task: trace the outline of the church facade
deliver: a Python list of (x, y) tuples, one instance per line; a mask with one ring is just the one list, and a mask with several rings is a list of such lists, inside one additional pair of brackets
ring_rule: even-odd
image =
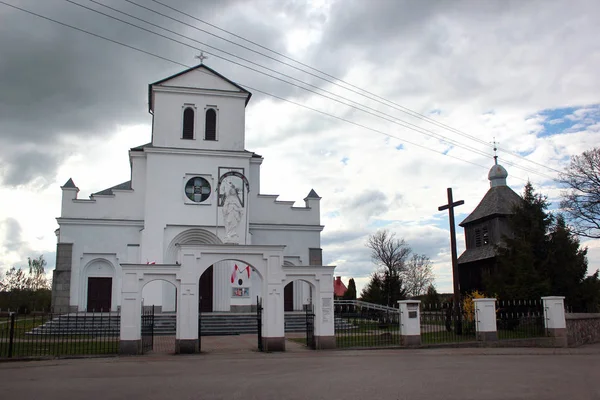
[[(56, 268), (53, 274), (52, 303), (55, 312), (84, 311), (118, 311), (122, 303), (124, 265), (175, 267), (183, 264), (181, 249), (193, 246), (283, 246), (282, 267), (322, 266), (320, 210), (320, 198), (314, 190), (309, 191), (302, 207), (294, 207), (294, 201), (278, 201), (278, 195), (260, 194), (260, 168), (264, 157), (245, 149), (245, 110), (252, 93), (202, 64), (149, 85), (149, 111), (152, 116), (152, 139), (150, 143), (129, 149), (131, 179), (93, 194), (87, 199), (77, 198), (79, 190), (71, 178), (63, 185), (61, 213), (58, 219)], [(244, 262), (243, 257), (232, 256), (232, 259), (215, 262), (199, 278), (199, 312), (247, 312), (252, 310), (267, 285), (254, 267)], [(143, 306), (154, 305), (164, 312), (176, 311), (180, 297), (172, 283), (156, 280), (146, 284), (141, 301)], [(312, 287), (302, 280), (295, 280), (284, 287), (284, 311), (301, 310), (313, 301)]]
[(459, 284), (461, 293), (465, 294), (475, 291), (485, 291), (485, 278), (493, 276), (496, 266), (496, 246), (501, 246), (503, 242), (503, 237), (510, 237), (511, 233), (508, 218), (513, 212), (513, 207), (521, 202), (522, 198), (509, 187), (506, 182), (508, 174), (505, 168), (497, 164), (497, 157), (495, 157), (496, 162), (489, 171), (488, 178), (490, 182), (490, 188), (477, 206), (469, 216), (462, 221), (459, 225), (464, 228), (466, 249), (458, 259)]

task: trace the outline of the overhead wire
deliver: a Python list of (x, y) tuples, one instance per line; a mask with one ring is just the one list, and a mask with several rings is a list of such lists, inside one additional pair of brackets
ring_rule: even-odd
[[(285, 62), (275, 57), (270, 56), (210, 32), (197, 27), (145, 6), (139, 4), (132, 0), (124, 0), (126, 2), (197, 30), (268, 58), (310, 75), (328, 82), (397, 110), (445, 129), (489, 147), (495, 147), (499, 150), (536, 165), (558, 173), (562, 172), (561, 171), (522, 156), (516, 152), (504, 148), (486, 141), (431, 118), (423, 114), (357, 86), (293, 58), (225, 29), (157, 0), (149, 0), (166, 8), (232, 36), (298, 64), (311, 70), (335, 80), (360, 91), (365, 93), (361, 93), (343, 86), (336, 82), (324, 78)], [(509, 160), (504, 159), (505, 162)]]
[[(481, 150), (457, 141), (447, 138), (440, 134), (402, 120), (373, 108), (356, 102), (334, 93), (262, 65), (192, 38), (127, 13), (109, 6), (105, 5), (94, 0), (88, 0), (91, 2), (155, 27), (226, 54), (283, 76), (335, 96), (339, 97), (356, 105), (349, 104), (339, 100), (322, 94), (315, 91), (293, 83), (219, 55), (202, 49), (189, 44), (113, 16), (71, 0), (64, 0), (69, 3), (95, 13), (131, 26), (144, 31), (193, 49), (206, 52), (206, 53), (226, 61), (261, 74), (317, 95), (350, 107), (379, 118), (383, 119), (427, 136), (432, 137), (449, 145), (463, 148), (467, 150), (487, 157), (489, 155)], [(519, 169), (542, 176), (553, 181), (554, 178), (534, 170), (529, 169), (505, 160), (507, 165), (511, 165)], [(386, 116), (377, 115), (360, 107), (364, 107), (378, 113)]]
[[(400, 141), (406, 143), (428, 150), (462, 162), (486, 169), (489, 167), (442, 152), (441, 152), (426, 146), (403, 139), (388, 133), (323, 111), (267, 92), (239, 82), (236, 83), (251, 90), (306, 109), (328, 117), (336, 119), (383, 135)], [(127, 48), (168, 62), (188, 68), (194, 67), (157, 54), (98, 34), (37, 13), (5, 2), (0, 0), (0, 4), (10, 7), (34, 16), (89, 35)], [(197, 69), (191, 71), (193, 71), (206, 74), (212, 76), (211, 73)], [(516, 177), (517, 179), (526, 180), (522, 178)]]

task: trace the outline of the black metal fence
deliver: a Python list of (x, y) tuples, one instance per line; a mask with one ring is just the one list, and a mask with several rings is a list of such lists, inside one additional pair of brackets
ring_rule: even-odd
[(380, 347), (395, 347), (401, 345), (399, 317), (400, 317), (399, 310), (389, 307), (373, 305), (356, 301), (336, 301), (334, 307), (334, 315), (336, 342), (336, 348), (357, 348)]
[(505, 301), (503, 300), (497, 301), (496, 308), (497, 330), (499, 340), (508, 339), (517, 339), (541, 337), (546, 336), (544, 305), (542, 300), (538, 299), (534, 300), (511, 300)]
[(476, 341), (476, 333), (474, 309), (466, 308), (461, 304), (456, 308), (450, 301), (446, 303), (432, 304), (421, 304), (420, 310), (421, 314), (421, 344), (436, 344), (455, 343), (472, 341)]
[(257, 296), (257, 334), (258, 346), (258, 350), (262, 352), (263, 351), (262, 332), (262, 313), (263, 309), (262, 304), (262, 299)]
[(119, 343), (119, 314), (115, 312), (107, 313), (97, 313), (79, 312), (63, 314), (39, 313), (18, 314), (5, 312), (0, 314), (0, 358), (22, 358), (59, 357), (83, 355), (106, 355), (118, 353)]
[(153, 305), (151, 309), (142, 311), (141, 322), (141, 329), (142, 351), (144, 353), (153, 350), (154, 340), (154, 306)]
[(316, 343), (314, 333), (314, 319), (315, 317), (313, 305), (311, 305), (305, 307), (306, 317), (306, 346), (312, 349), (316, 349)]

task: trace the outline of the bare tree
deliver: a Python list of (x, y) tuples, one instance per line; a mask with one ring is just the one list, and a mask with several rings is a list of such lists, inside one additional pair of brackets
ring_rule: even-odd
[(562, 193), (563, 198), (560, 205), (573, 226), (573, 230), (579, 235), (591, 238), (600, 238), (600, 148), (595, 148), (591, 150), (583, 152), (581, 155), (572, 157), (570, 164), (560, 176), (562, 182), (568, 186), (568, 190)]
[(395, 237), (395, 233), (391, 233), (387, 230), (380, 230), (374, 234), (370, 235), (367, 241), (366, 246), (371, 249), (371, 256), (374, 263), (386, 269), (389, 274), (399, 274), (404, 270), (406, 260), (411, 252), (410, 248), (403, 239), (398, 239)]
[[(380, 303), (391, 307), (395, 305), (397, 301), (405, 298), (406, 291), (404, 289), (401, 275), (405, 268), (406, 260), (412, 251), (403, 239), (396, 239), (395, 233), (391, 233), (387, 230), (381, 230), (369, 236), (366, 246), (371, 249), (371, 255), (373, 262), (383, 269), (383, 272), (379, 271), (375, 271), (372, 276), (369, 288), (378, 286), (381, 298)], [(370, 292), (368, 290), (362, 292), (361, 296), (368, 296)]]
[(418, 296), (426, 293), (428, 288), (434, 284), (434, 278), (431, 260), (426, 255), (413, 254), (411, 258), (405, 263), (405, 268), (401, 274), (402, 279), (408, 295), (411, 296)]

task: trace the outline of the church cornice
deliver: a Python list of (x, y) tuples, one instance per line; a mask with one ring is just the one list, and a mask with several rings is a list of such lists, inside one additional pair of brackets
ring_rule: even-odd
[(219, 157), (242, 158), (251, 158), (253, 153), (245, 151), (229, 151), (217, 150), (195, 149), (176, 148), (170, 147), (146, 147), (144, 150), (145, 153), (166, 154), (198, 155), (207, 156)]
[(275, 230), (298, 231), (314, 231), (321, 232), (325, 227), (321, 225), (312, 225), (290, 224), (275, 224), (253, 223), (249, 223), (249, 230)]
[(144, 227), (144, 220), (136, 220), (114, 219), (106, 219), (84, 218), (76, 218), (60, 217), (56, 219), (59, 225), (93, 225), (116, 226), (127, 226)]
[(249, 96), (247, 93), (236, 91), (231, 91), (212, 89), (192, 88), (173, 86), (154, 86), (153, 89), (154, 92), (172, 93), (185, 94), (195, 94), (215, 96), (222, 97), (231, 97), (245, 99)]

